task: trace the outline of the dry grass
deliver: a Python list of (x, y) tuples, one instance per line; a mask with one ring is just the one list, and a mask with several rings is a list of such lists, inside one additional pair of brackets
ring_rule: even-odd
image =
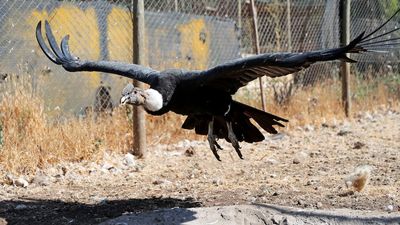
[[(15, 173), (33, 174), (36, 170), (61, 161), (99, 160), (106, 151), (110, 151), (123, 153), (129, 151), (132, 145), (132, 123), (128, 117), (127, 108), (116, 108), (111, 116), (100, 116), (90, 115), (82, 120), (76, 117), (64, 118), (61, 113), (56, 111), (46, 112), (43, 101), (36, 96), (32, 96), (30, 91), (25, 88), (19, 88), (11, 93), (5, 93), (0, 102), (0, 125), (2, 132), (0, 136), (0, 165), (4, 168), (0, 170)], [(319, 86), (297, 90), (286, 105), (278, 105), (268, 101), (268, 112), (290, 119), (289, 128), (300, 125), (309, 124), (318, 124), (332, 120), (340, 120), (345, 117), (341, 106), (340, 95), (340, 86), (338, 82), (331, 81)], [(149, 146), (161, 143), (168, 144), (173, 143), (182, 138), (193, 139), (199, 139), (204, 138), (195, 135), (193, 131), (187, 131), (180, 129), (184, 117), (170, 113), (161, 117), (148, 116), (147, 131)], [(382, 105), (388, 105), (392, 106), (398, 103), (400, 90), (398, 82), (394, 88), (382, 83), (358, 83), (356, 87), (374, 87), (359, 97), (355, 91), (353, 111), (372, 110)], [(251, 100), (250, 104), (258, 106), (257, 100)]]
[(112, 149), (121, 152), (128, 151), (130, 145), (129, 143), (130, 129), (127, 125), (127, 120), (122, 110), (117, 110), (111, 118), (89, 116), (87, 119), (67, 118), (49, 118), (48, 114), (44, 111), (44, 105), (42, 101), (36, 97), (34, 97), (22, 90), (18, 90), (13, 94), (6, 94), (2, 99), (0, 103), (0, 119), (3, 132), (3, 138), (0, 155), (0, 162), (6, 171), (10, 171), (16, 173), (31, 173), (37, 168), (42, 168), (47, 165), (56, 163), (62, 160), (71, 161), (77, 161), (85, 159), (94, 159), (102, 154), (107, 149)]

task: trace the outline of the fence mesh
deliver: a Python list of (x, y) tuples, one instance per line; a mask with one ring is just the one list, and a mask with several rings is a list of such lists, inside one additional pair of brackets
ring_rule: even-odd
[[(29, 1), (6, 0), (0, 2), (0, 91), (5, 90), (6, 84), (19, 79), (26, 79), (27, 86), (36, 94), (43, 96), (49, 109), (60, 107), (63, 111), (76, 113), (91, 109), (98, 111), (110, 109), (118, 103), (120, 91), (129, 80), (117, 76), (101, 73), (68, 73), (59, 66), (52, 64), (39, 49), (34, 36), (36, 24), (41, 20), (49, 20), (58, 40), (69, 33), (72, 53), (84, 59), (101, 60), (114, 60), (132, 62), (133, 56), (132, 48), (133, 38), (132, 0), (95, 0), (91, 1), (75, 0), (45, 0)], [(145, 0), (146, 43), (149, 66), (160, 70), (170, 68), (204, 69), (232, 59), (255, 53), (253, 46), (254, 39), (249, 0)], [(336, 47), (340, 45), (339, 10), (339, 0), (255, 0), (257, 10), (261, 52), (275, 52), (290, 51), (297, 52)], [(363, 0), (353, 0), (351, 7), (351, 33), (353, 37), (365, 30), (369, 30), (379, 25), (396, 10), (397, 6), (389, 1)], [(361, 72), (372, 71), (375, 75), (397, 70), (398, 58), (398, 50), (393, 53), (384, 55), (366, 55), (356, 58), (362, 61), (352, 68)], [(294, 82), (297, 87), (310, 86), (327, 78), (338, 76), (338, 63), (333, 62), (316, 65), (296, 76)], [(266, 81), (264, 86), (269, 87), (271, 81)], [(389, 27), (399, 26), (392, 22)]]

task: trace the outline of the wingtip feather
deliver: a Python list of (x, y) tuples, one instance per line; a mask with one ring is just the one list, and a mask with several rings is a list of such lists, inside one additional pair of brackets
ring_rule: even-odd
[(61, 63), (57, 58), (47, 46), (42, 34), (42, 21), (39, 21), (36, 28), (36, 38), (40, 47), (47, 57), (54, 63), (60, 65)]

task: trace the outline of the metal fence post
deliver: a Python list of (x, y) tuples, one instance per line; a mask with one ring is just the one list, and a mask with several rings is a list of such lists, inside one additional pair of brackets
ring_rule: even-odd
[(287, 21), (287, 35), (288, 47), (288, 51), (291, 52), (292, 50), (292, 45), (291, 28), (291, 4), (290, 0), (287, 0), (287, 15), (286, 13), (287, 19), (286, 17)]
[[(254, 0), (250, 0), (250, 14), (252, 15), (253, 23), (253, 36), (254, 40), (253, 42), (255, 46), (256, 52), (258, 54), (260, 54), (261, 51), (260, 50), (259, 35), (258, 30), (257, 13), (255, 5)], [(266, 106), (264, 92), (262, 78), (261, 76), (259, 79), (260, 94), (261, 96), (262, 108), (265, 112), (266, 109)]]
[[(145, 46), (145, 34), (144, 11), (144, 0), (132, 0), (131, 2), (133, 10), (131, 11), (134, 13), (133, 18), (133, 63), (143, 65), (147, 65), (147, 56)], [(138, 107), (133, 107), (133, 132), (134, 136), (133, 153), (136, 156), (140, 158), (144, 156), (144, 152), (146, 148), (146, 138), (145, 115), (144, 107), (140, 106)], [(135, 87), (144, 88), (144, 84), (134, 79), (133, 83)]]
[[(350, 117), (351, 113), (351, 105), (350, 82), (350, 64), (345, 62), (341, 62), (340, 74), (342, 81), (342, 100), (345, 112), (346, 117)], [(340, 12), (339, 20), (340, 18), (341, 41), (341, 45), (347, 45), (350, 41), (350, 4), (351, 0), (340, 0)]]

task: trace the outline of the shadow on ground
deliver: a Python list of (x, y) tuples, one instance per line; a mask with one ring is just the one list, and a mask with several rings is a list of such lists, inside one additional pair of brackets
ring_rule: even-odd
[[(76, 202), (65, 202), (57, 200), (26, 199), (20, 200), (0, 201), (0, 218), (2, 218), (1, 224), (70, 224), (97, 224), (112, 218), (120, 216), (127, 213), (131, 213), (136, 214), (162, 208), (172, 208), (177, 207), (181, 208), (198, 207), (202, 204), (189, 198), (184, 200), (171, 198), (147, 198), (145, 199), (134, 199), (107, 201), (97, 204), (87, 204)], [(187, 215), (189, 215), (186, 219), (189, 221), (194, 219), (193, 212), (188, 211)]]

